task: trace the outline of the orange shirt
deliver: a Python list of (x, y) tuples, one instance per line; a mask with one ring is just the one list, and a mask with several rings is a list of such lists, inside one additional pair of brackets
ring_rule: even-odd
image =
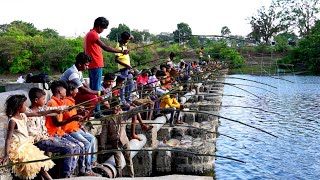
[[(61, 127), (57, 127), (53, 124), (52, 119), (52, 117), (48, 116), (46, 116), (46, 124), (45, 124), (47, 128), (48, 132), (51, 136), (55, 136), (53, 135), (58, 134), (59, 136), (63, 136), (65, 133), (62, 129)], [(47, 106), (52, 107), (64, 106), (65, 105), (63, 100), (59, 100), (59, 99), (53, 96), (52, 97), (47, 103)], [(63, 120), (63, 115), (62, 113), (58, 115), (58, 120), (61, 121)]]
[(163, 81), (163, 86), (165, 89), (169, 89), (172, 88), (172, 83), (171, 85), (172, 81), (171, 83), (171, 77), (169, 72), (166, 72), (166, 77), (168, 77), (164, 80)]
[[(67, 133), (75, 132), (79, 130), (80, 130), (80, 125), (77, 121), (73, 121), (63, 126), (62, 127), (63, 130)], [(63, 115), (63, 119), (65, 120), (73, 116), (74, 115), (78, 114), (77, 113), (76, 109), (72, 109), (71, 111), (67, 112), (66, 111)], [(66, 106), (75, 106), (75, 100), (71, 97), (66, 97), (64, 100)]]
[(85, 53), (91, 56), (92, 60), (89, 64), (88, 70), (89, 69), (91, 69), (104, 67), (103, 55), (102, 52), (101, 48), (96, 42), (97, 40), (101, 40), (100, 39), (97, 32), (93, 29), (91, 29), (90, 32), (87, 33), (84, 40), (85, 48)]

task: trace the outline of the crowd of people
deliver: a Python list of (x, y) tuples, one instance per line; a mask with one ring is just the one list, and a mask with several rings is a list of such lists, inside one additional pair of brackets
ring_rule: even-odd
[[(141, 72), (131, 67), (128, 44), (134, 37), (128, 32), (122, 32), (118, 43), (115, 48), (107, 46), (100, 40), (99, 36), (109, 25), (109, 21), (102, 16), (95, 20), (93, 29), (88, 32), (84, 40), (85, 50), (76, 56), (75, 63), (61, 75), (60, 80), (53, 81), (50, 87), (53, 95), (49, 101), (45, 102), (45, 91), (38, 88), (33, 88), (29, 90), (30, 107), (26, 107), (27, 96), (21, 95), (13, 95), (8, 98), (6, 104), (6, 114), (9, 118), (9, 122), (4, 157), (0, 157), (0, 164), (10, 161), (14, 163), (12, 167), (14, 175), (23, 179), (32, 179), (38, 176), (44, 179), (52, 179), (47, 171), (55, 165), (43, 152), (59, 153), (61, 155), (68, 155), (63, 159), (62, 176), (66, 178), (73, 176), (77, 167), (80, 176), (95, 176), (91, 168), (96, 165), (97, 158), (95, 154), (98, 150), (96, 146), (96, 137), (88, 132), (83, 126), (84, 123), (93, 118), (101, 121), (102, 131), (100, 135), (99, 144), (102, 150), (109, 149), (123, 149), (123, 152), (119, 151), (114, 152), (115, 161), (119, 176), (122, 176), (122, 172), (120, 154), (124, 154), (130, 177), (134, 177), (132, 159), (130, 155), (129, 139), (141, 140), (135, 131), (138, 121), (145, 132), (152, 130), (153, 126), (142, 123), (144, 118), (150, 120), (163, 114), (170, 113), (169, 125), (173, 126), (183, 123), (177, 112), (186, 107), (177, 101), (175, 90), (177, 85), (190, 81), (194, 72), (202, 72), (198, 62), (187, 62), (180, 60), (178, 64), (174, 64), (175, 54), (171, 52), (168, 60), (158, 67), (154, 67), (149, 70), (144, 68)], [(115, 54), (115, 61), (118, 65), (119, 75), (113, 72), (101, 73), (104, 65), (102, 50)], [(131, 118), (131, 134), (127, 137), (125, 123)], [(82, 72), (89, 70), (90, 84), (85, 83)], [(18, 163), (43, 159), (48, 160), (22, 164)], [(203, 63), (201, 50), (201, 58), (200, 63)]]

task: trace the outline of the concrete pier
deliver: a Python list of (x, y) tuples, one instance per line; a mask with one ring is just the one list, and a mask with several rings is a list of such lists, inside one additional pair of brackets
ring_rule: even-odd
[[(187, 106), (188, 110), (181, 113), (184, 124), (178, 125), (171, 127), (167, 125), (157, 125), (149, 132), (142, 131), (139, 125), (137, 125), (136, 134), (143, 134), (146, 138), (146, 142), (141, 151), (137, 152), (133, 159), (134, 168), (136, 177), (142, 177), (137, 179), (181, 179), (185, 180), (212, 179), (212, 177), (205, 177), (204, 174), (211, 174), (214, 168), (216, 145), (216, 141), (219, 123), (218, 115), (220, 110), (224, 87), (223, 83), (227, 70), (222, 70), (217, 73), (219, 73), (219, 78), (213, 79), (207, 79), (202, 83), (195, 84), (191, 91), (180, 97), (180, 100)], [(0, 115), (0, 151), (4, 144), (4, 139), (6, 131), (8, 118), (4, 114)], [(11, 176), (0, 171), (0, 180), (10, 180)], [(99, 136), (101, 127), (97, 126), (93, 126), (96, 128), (91, 130), (91, 133)], [(73, 179), (105, 179), (101, 177), (78, 177)], [(110, 157), (101, 158), (101, 164)], [(126, 168), (124, 168), (123, 175), (126, 176)], [(155, 122), (148, 120), (143, 121), (149, 123)], [(199, 154), (206, 154), (209, 156), (199, 156)], [(127, 134), (131, 133), (128, 125), (128, 130)], [(207, 112), (209, 113), (199, 113), (199, 111)], [(25, 88), (24, 92), (29, 91)], [(121, 179), (128, 179), (126, 178), (118, 178)]]

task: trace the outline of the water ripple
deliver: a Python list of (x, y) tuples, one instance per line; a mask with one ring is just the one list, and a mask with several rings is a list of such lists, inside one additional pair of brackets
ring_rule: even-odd
[[(268, 77), (263, 77), (244, 75), (236, 75), (236, 77), (244, 78), (269, 84), (278, 87), (276, 89), (263, 85), (257, 85), (256, 83), (237, 79), (225, 79), (229, 83), (239, 83), (249, 85), (240, 87), (260, 97), (261, 99), (255, 97), (244, 91), (235, 88), (231, 86), (225, 86), (224, 93), (245, 96), (245, 98), (238, 98), (230, 96), (223, 97), (223, 106), (242, 106), (260, 108), (264, 110), (262, 111), (256, 109), (233, 107), (222, 107), (220, 115), (243, 122), (269, 132), (278, 136), (278, 139), (258, 130), (233, 122), (221, 119), (221, 125), (219, 131), (237, 139), (237, 141), (219, 135), (217, 143), (217, 155), (227, 155), (231, 157), (245, 161), (247, 164), (243, 164), (224, 159), (217, 159), (215, 170), (217, 179), (319, 179), (320, 175), (320, 146), (319, 142), (320, 136), (320, 85), (320, 77), (314, 76), (286, 76), (282, 77), (295, 83), (293, 83)], [(265, 90), (249, 87), (251, 85), (259, 86), (275, 93), (275, 95)]]

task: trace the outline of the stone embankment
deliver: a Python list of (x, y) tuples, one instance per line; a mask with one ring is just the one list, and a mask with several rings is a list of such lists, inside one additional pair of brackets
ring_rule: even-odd
[[(204, 79), (200, 79), (201, 82), (191, 86), (192, 91), (180, 97), (181, 101), (185, 102), (187, 109), (180, 113), (180, 117), (184, 120), (184, 124), (178, 125), (171, 127), (165, 124), (167, 118), (170, 118), (170, 115), (159, 117), (152, 121), (143, 121), (147, 123), (157, 122), (156, 128), (154, 128), (149, 132), (144, 132), (137, 126), (137, 132), (139, 136), (145, 138), (145, 142), (137, 142), (137, 140), (131, 140), (130, 146), (137, 147), (141, 147), (142, 151), (136, 152), (133, 158), (134, 168), (136, 177), (148, 177), (153, 176), (154, 179), (163, 179), (166, 174), (165, 179), (205, 179), (204, 175), (208, 175), (213, 173), (215, 160), (216, 142), (218, 131), (219, 121), (218, 116), (221, 105), (221, 101), (223, 94), (223, 84), (227, 69), (222, 69), (213, 74), (208, 74)], [(104, 166), (98, 166), (95, 171), (101, 173), (105, 176), (109, 177), (113, 177), (117, 174), (114, 171), (114, 163), (108, 154), (98, 155), (98, 161)], [(0, 115), (0, 149), (3, 148), (8, 118), (3, 114)], [(11, 179), (11, 176), (0, 170), (0, 180)], [(0, 107), (4, 105), (5, 100), (8, 96), (8, 91), (5, 97), (3, 93), (0, 93), (1, 101)], [(99, 126), (94, 126), (92, 133), (98, 135), (100, 131)], [(192, 175), (199, 175), (202, 177), (196, 176), (175, 176), (171, 174)], [(102, 179), (102, 177), (94, 178), (96, 177), (86, 177), (86, 179)], [(27, 92), (31, 87), (23, 89)], [(126, 175), (126, 168), (124, 168), (124, 175)], [(83, 177), (79, 177), (74, 179), (83, 179)], [(15, 93), (21, 93), (19, 90)], [(0, 110), (3, 112), (3, 106)], [(34, 86), (42, 86), (36, 84)], [(162, 176), (158, 178), (154, 176)], [(0, 157), (2, 152), (0, 150)]]

